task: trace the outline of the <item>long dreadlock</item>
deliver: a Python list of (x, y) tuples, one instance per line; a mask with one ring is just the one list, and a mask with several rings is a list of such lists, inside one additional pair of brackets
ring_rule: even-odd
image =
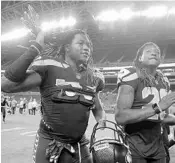
[[(91, 54), (93, 51), (93, 46), (88, 34), (84, 31), (79, 29), (73, 29), (75, 30), (71, 30), (64, 32), (58, 34), (56, 41), (49, 45), (46, 45), (46, 47), (43, 53), (45, 53), (42, 55), (45, 55), (55, 57), (62, 57), (65, 61), (65, 53), (66, 55), (65, 49), (66, 45), (71, 43), (74, 38), (76, 34), (80, 34), (85, 35), (87, 36), (90, 42), (90, 46)], [(87, 63), (87, 65), (85, 65), (85, 71), (83, 71), (83, 73), (85, 76), (87, 83), (91, 85), (92, 84), (94, 83), (94, 79), (93, 75), (94, 71), (94, 67), (92, 55), (91, 55)]]
[(139, 59), (142, 55), (143, 53), (143, 49), (144, 51), (145, 47), (152, 45), (152, 46), (156, 47), (160, 54), (160, 49), (155, 43), (151, 42), (147, 42), (138, 49), (136, 57), (133, 62), (133, 66), (135, 67), (140, 80), (145, 83), (143, 84), (146, 86), (151, 87), (156, 85), (156, 81), (159, 82), (161, 81), (163, 84), (166, 90), (169, 90), (169, 84), (164, 75), (160, 70), (156, 70), (156, 72), (155, 77), (147, 73), (146, 69), (142, 63)]

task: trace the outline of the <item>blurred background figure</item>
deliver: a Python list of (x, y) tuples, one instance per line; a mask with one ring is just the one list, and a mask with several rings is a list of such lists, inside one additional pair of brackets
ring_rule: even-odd
[(32, 108), (33, 102), (32, 101), (32, 97), (31, 97), (29, 102), (28, 103), (28, 111), (29, 115), (32, 115), (33, 110), (32, 112), (33, 106)]
[(11, 105), (11, 97), (10, 96), (6, 96), (6, 98), (8, 105), (6, 107), (6, 112), (10, 114), (11, 115), (12, 114)]
[(15, 114), (16, 109), (17, 105), (17, 101), (15, 100), (14, 96), (12, 96), (11, 107), (12, 114)]
[(6, 112), (6, 107), (8, 107), (7, 97), (3, 96), (1, 96), (1, 112), (3, 117), (3, 121), (5, 124)]
[(22, 114), (23, 114), (23, 110), (24, 102), (23, 98), (20, 98), (19, 109), (19, 113)]
[(26, 110), (27, 104), (27, 99), (25, 97), (23, 100), (23, 112), (27, 111)]
[(37, 106), (37, 104), (36, 99), (33, 99), (32, 106), (32, 115), (35, 115), (36, 110)]

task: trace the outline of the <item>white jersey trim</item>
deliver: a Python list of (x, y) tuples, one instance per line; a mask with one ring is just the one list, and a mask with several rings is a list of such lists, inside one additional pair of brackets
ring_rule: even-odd
[(50, 59), (46, 59), (44, 60), (38, 60), (31, 64), (33, 65), (30, 66), (46, 66), (50, 65), (63, 68), (67, 68), (70, 66), (68, 65), (63, 63)]
[(127, 81), (131, 81), (137, 79), (138, 77), (137, 73), (133, 73), (125, 77), (123, 77), (122, 81), (127, 82)]

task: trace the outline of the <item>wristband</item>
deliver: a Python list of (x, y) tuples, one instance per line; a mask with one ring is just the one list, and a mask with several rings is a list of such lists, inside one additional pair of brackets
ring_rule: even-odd
[(157, 114), (161, 113), (161, 109), (160, 108), (157, 104), (158, 103), (156, 103), (152, 105), (152, 107), (155, 111), (156, 115)]
[(38, 53), (39, 54), (40, 54), (42, 50), (42, 46), (40, 44), (33, 40), (30, 41), (31, 45), (30, 47), (34, 48)]

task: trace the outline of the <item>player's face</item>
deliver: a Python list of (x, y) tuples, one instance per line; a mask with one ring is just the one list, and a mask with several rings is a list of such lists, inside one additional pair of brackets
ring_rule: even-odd
[(141, 62), (145, 65), (149, 66), (153, 66), (157, 67), (160, 63), (161, 59), (161, 55), (159, 49), (153, 45), (149, 45), (145, 47), (143, 51), (143, 53), (140, 59)]
[(89, 59), (91, 55), (91, 52), (90, 41), (86, 35), (80, 34), (76, 34), (70, 45), (69, 50), (69, 55), (73, 60), (77, 61), (80, 60), (78, 61), (83, 61), (84, 63), (88, 63), (87, 62)]

